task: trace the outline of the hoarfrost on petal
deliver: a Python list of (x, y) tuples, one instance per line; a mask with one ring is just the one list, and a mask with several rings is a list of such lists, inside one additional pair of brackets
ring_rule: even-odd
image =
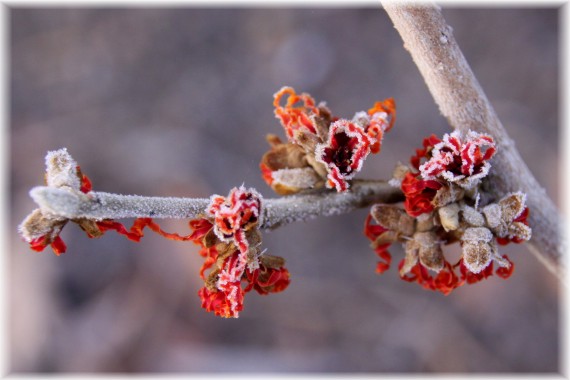
[(472, 207), (469, 206), (465, 204), (464, 203), (461, 207), (461, 213), (463, 218), (469, 225), (474, 226), (480, 227), (485, 225), (485, 220), (483, 215)]
[(62, 187), (69, 187), (75, 190), (79, 191), (81, 186), (80, 180), (77, 174), (77, 163), (68, 152), (66, 148), (62, 148), (55, 151), (49, 151), (46, 155), (45, 159), (46, 167), (46, 178), (47, 186), (59, 188)]
[(462, 241), (471, 242), (489, 242), (493, 239), (493, 235), (491, 231), (487, 228), (483, 227), (471, 227), (465, 229), (464, 233), (461, 238)]
[(487, 223), (487, 225), (491, 228), (497, 228), (501, 223), (501, 214), (502, 216), (501, 207), (497, 204), (492, 204), (485, 206), (482, 210), (482, 212), (486, 219)]
[(476, 274), (479, 273), (487, 267), (491, 262), (493, 254), (493, 250), (491, 246), (487, 243), (474, 241), (468, 241), (463, 244), (462, 249), (463, 257), (463, 261), (467, 269), (471, 272)]

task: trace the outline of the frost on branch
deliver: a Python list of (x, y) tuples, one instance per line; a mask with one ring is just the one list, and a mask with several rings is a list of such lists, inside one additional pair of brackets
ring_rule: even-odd
[[(472, 284), (493, 275), (493, 265), (498, 266), (494, 273), (503, 278), (509, 278), (515, 267), (507, 256), (499, 254), (498, 246), (512, 242), (519, 243), (530, 240), (531, 230), (527, 221), (529, 211), (526, 205), (526, 195), (520, 192), (508, 194), (497, 200), (481, 196), (484, 192), (482, 184), (491, 167), (490, 160), (496, 149), (495, 143), (491, 136), (469, 131), (464, 138), (459, 132), (448, 133), (441, 140), (433, 135), (424, 139), (423, 145), (410, 160), (411, 167), (400, 164), (396, 167), (391, 184), (400, 187), (406, 197), (403, 210), (395, 205), (377, 204), (373, 206), (365, 224), (365, 234), (372, 242), (372, 247), (381, 260), (377, 267), (377, 272), (382, 273), (388, 269), (392, 258), (388, 250), (391, 244), (398, 242), (403, 244), (405, 256), (398, 266), (401, 278), (406, 281), (416, 282), (425, 288), (448, 294), (456, 288), (466, 284)], [(457, 242), (462, 246), (462, 256), (456, 264), (449, 263), (443, 253), (442, 246)]]
[[(113, 230), (125, 236), (131, 240), (138, 242), (144, 235), (142, 230), (146, 227), (168, 238), (178, 240), (188, 240), (187, 238), (174, 234), (165, 233), (151, 218), (137, 218), (129, 231), (120, 223), (112, 219), (96, 218), (88, 218), (77, 216), (66, 217), (61, 215), (74, 214), (69, 209), (70, 205), (60, 205), (65, 209), (57, 213), (47, 207), (39, 207), (26, 217), (19, 227), (19, 231), (24, 240), (29, 243), (31, 250), (42, 251), (49, 245), (57, 256), (66, 252), (66, 246), (59, 235), (66, 224), (70, 221), (78, 225), (86, 233), (89, 238), (99, 238), (108, 230)], [(58, 189), (70, 197), (63, 198), (88, 202), (94, 199), (91, 182), (87, 176), (81, 172), (80, 168), (64, 147), (56, 151), (50, 152), (46, 155), (46, 168), (45, 181), (49, 189)], [(32, 189), (31, 194), (35, 193), (36, 189)]]
[[(189, 225), (193, 232), (187, 235), (165, 232), (151, 217), (137, 217), (129, 229), (117, 221), (107, 218), (77, 216), (82, 211), (98, 215), (98, 209), (91, 211), (90, 206), (108, 205), (107, 212), (122, 215), (121, 207), (135, 208), (137, 213), (146, 213), (147, 202), (153, 202), (153, 208), (165, 211), (164, 203), (172, 203), (176, 206), (186, 205), (192, 207), (201, 204), (200, 200), (195, 201), (170, 198), (160, 198), (154, 199), (136, 196), (116, 196), (112, 194), (92, 192), (91, 183), (65, 149), (47, 153), (46, 162), (46, 188), (35, 188), (32, 192), (39, 201), (40, 207), (27, 216), (18, 229), (33, 250), (41, 251), (50, 244), (57, 256), (65, 252), (66, 247), (59, 235), (66, 224), (70, 221), (79, 225), (90, 238), (99, 237), (111, 229), (135, 242), (140, 242), (146, 228), (168, 239), (179, 241), (192, 241), (202, 247), (200, 254), (206, 259), (199, 273), (206, 285), (199, 292), (203, 308), (223, 317), (237, 317), (243, 308), (244, 294), (252, 290), (262, 294), (275, 293), (284, 290), (289, 284), (289, 273), (284, 266), (284, 259), (263, 254), (261, 250), (261, 235), (258, 229), (262, 221), (262, 196), (254, 190), (241, 187), (232, 189), (227, 197), (213, 195), (199, 213), (200, 218), (191, 220)], [(53, 196), (63, 201), (55, 204), (48, 201)], [(113, 199), (119, 204), (107, 204)], [(77, 203), (72, 207), (64, 202)], [(180, 211), (176, 211), (172, 217), (177, 217)], [(207, 277), (204, 272), (210, 269)], [(242, 283), (248, 284), (242, 289)]]
[[(66, 218), (36, 209), (23, 220), (19, 227), (20, 234), (33, 250), (41, 251), (50, 245), (56, 255), (60, 255), (66, 251), (66, 245), (60, 237), (60, 233), (69, 220)], [(87, 177), (83, 175), (75, 160), (71, 157), (65, 148), (48, 152), (46, 156), (46, 166), (45, 181), (48, 186), (65, 190), (74, 193), (89, 193), (91, 190), (91, 184)], [(92, 221), (81, 219), (71, 220), (80, 225), (80, 227), (89, 233), (96, 235), (97, 228)]]
[(382, 102), (377, 102), (366, 112), (357, 112), (351, 120), (335, 118), (324, 103), (317, 104), (309, 94), (303, 93), (299, 95), (290, 87), (284, 87), (274, 95), (275, 115), (285, 129), (288, 142), (283, 144), (278, 137), (269, 134), (268, 139), (271, 149), (262, 158), (260, 166), (264, 180), (279, 194), (284, 195), (297, 193), (304, 190), (324, 187), (333, 188), (340, 192), (347, 191), (350, 187), (349, 182), (362, 167), (363, 162), (370, 153), (379, 153), (384, 133), (391, 129), (395, 120), (395, 104), (393, 99), (387, 99)]

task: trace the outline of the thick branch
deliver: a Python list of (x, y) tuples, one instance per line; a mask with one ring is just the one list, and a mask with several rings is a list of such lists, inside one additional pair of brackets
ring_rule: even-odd
[[(35, 187), (29, 193), (43, 212), (56, 216), (72, 219), (84, 218), (97, 220), (106, 219), (135, 218), (141, 217), (190, 219), (202, 216), (210, 200), (205, 198), (146, 197), (131, 195), (121, 195), (102, 192), (91, 192), (87, 194), (55, 187)], [(272, 199), (263, 200), (262, 229), (272, 229), (293, 222), (305, 220), (319, 216), (327, 216), (343, 214), (376, 203), (391, 203), (403, 201), (403, 195), (399, 188), (393, 187), (382, 181), (354, 181), (350, 191), (341, 194), (330, 190)]]
[(563, 249), (560, 230), (560, 217), (557, 209), (530, 171), (518, 152), (514, 143), (505, 130), (469, 66), (453, 36), (451, 27), (447, 25), (438, 7), (434, 5), (403, 5), (399, 3), (386, 1), (383, 5), (403, 40), (405, 48), (410, 52), (441, 112), (453, 128), (466, 132), (470, 130), (487, 133), (493, 136), (499, 148), (493, 160), (493, 173), (490, 179), (494, 190), (499, 196), (514, 191), (523, 191), (528, 195), (527, 203), (531, 211), (529, 220), (534, 235), (530, 241), (531, 250), (549, 269), (562, 278), (566, 268), (562, 268)]

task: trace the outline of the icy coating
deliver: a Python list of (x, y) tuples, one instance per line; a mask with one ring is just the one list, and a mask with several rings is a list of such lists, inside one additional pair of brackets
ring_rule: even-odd
[(207, 198), (146, 197), (135, 195), (124, 195), (101, 192), (92, 192), (88, 195), (80, 193), (74, 193), (61, 189), (46, 187), (37, 187), (30, 190), (30, 195), (42, 210), (54, 215), (70, 218), (85, 218), (97, 220), (144, 217), (161, 218), (178, 218), (182, 219), (198, 217), (203, 214), (209, 202)]
[(419, 167), (423, 180), (433, 180), (441, 178), (447, 181), (455, 183), (460, 186), (467, 189), (473, 188), (478, 184), (480, 180), (488, 175), (490, 167), (488, 160), (495, 154), (495, 143), (492, 137), (488, 135), (482, 134), (469, 130), (464, 139), (460, 131), (455, 131), (450, 134), (445, 134), (442, 141), (436, 144), (433, 149), (431, 158)]
[(76, 190), (80, 190), (80, 180), (77, 174), (77, 163), (66, 150), (66, 147), (55, 151), (49, 151), (46, 155), (45, 159), (46, 167), (46, 178), (47, 186), (60, 188), (66, 186)]

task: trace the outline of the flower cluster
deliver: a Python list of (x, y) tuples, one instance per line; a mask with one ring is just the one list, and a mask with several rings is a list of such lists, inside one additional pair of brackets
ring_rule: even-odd
[[(213, 195), (203, 218), (193, 220), (189, 223), (192, 233), (186, 236), (163, 231), (159, 225), (151, 218), (136, 218), (128, 230), (123, 224), (111, 219), (94, 220), (83, 218), (70, 219), (49, 213), (37, 208), (21, 223), (19, 230), (22, 236), (34, 251), (43, 251), (49, 244), (57, 256), (67, 251), (65, 244), (59, 235), (66, 224), (70, 221), (79, 225), (86, 233), (89, 238), (99, 237), (109, 230), (113, 230), (133, 241), (139, 242), (143, 236), (145, 227), (168, 239), (180, 241), (192, 241), (201, 246), (200, 255), (206, 259), (200, 271), (201, 278), (205, 280), (205, 287), (198, 292), (203, 308), (223, 317), (237, 317), (242, 309), (244, 294), (253, 289), (262, 295), (283, 291), (289, 284), (289, 272), (284, 267), (285, 261), (280, 257), (265, 255), (260, 250), (261, 236), (258, 230), (261, 216), (261, 196), (253, 189), (247, 190), (243, 187), (231, 189), (228, 197)], [(93, 197), (91, 182), (81, 171), (66, 149), (49, 152), (46, 158), (46, 185), (62, 189), (88, 197)], [(215, 266), (206, 277), (205, 272)], [(248, 283), (242, 290), (241, 282)]]
[[(404, 209), (394, 205), (377, 204), (373, 206), (365, 224), (365, 234), (372, 241), (371, 245), (381, 260), (377, 266), (377, 272), (382, 273), (388, 269), (391, 263), (391, 256), (387, 249), (396, 241), (403, 244), (405, 257), (398, 265), (400, 277), (408, 282), (417, 282), (425, 288), (448, 294), (454, 289), (465, 284), (472, 284), (493, 275), (493, 264), (497, 266), (495, 274), (506, 279), (512, 274), (514, 266), (507, 256), (498, 254), (498, 245), (514, 242), (519, 243), (530, 239), (531, 231), (527, 219), (529, 211), (526, 205), (526, 195), (520, 192), (508, 194), (499, 199), (482, 199), (483, 180), (489, 172), (491, 166), (489, 161), (497, 150), (492, 136), (469, 131), (464, 138), (459, 132), (447, 133), (441, 140), (433, 135), (424, 139), (423, 145), (410, 160), (411, 167), (400, 164), (396, 167), (391, 184), (400, 187), (405, 196)], [(462, 250), (461, 258), (454, 266), (444, 258), (442, 245), (459, 242)]]
[[(213, 195), (206, 211), (208, 217), (191, 221), (190, 225), (194, 231), (190, 239), (201, 247), (200, 254), (206, 259), (199, 273), (206, 284), (199, 292), (203, 308), (222, 317), (238, 317), (243, 307), (244, 294), (254, 289), (260, 294), (276, 293), (284, 290), (289, 284), (289, 273), (284, 266), (284, 259), (274, 256), (264, 255), (260, 248), (261, 236), (258, 229), (261, 207), (261, 196), (253, 189), (246, 189), (242, 186), (238, 188), (233, 188), (227, 197)], [(243, 289), (242, 282), (248, 283)], [(205, 275), (206, 270), (210, 270), (209, 275)]]
[(267, 139), (271, 148), (262, 158), (260, 167), (264, 180), (279, 194), (283, 195), (296, 193), (307, 189), (324, 187), (333, 188), (340, 192), (348, 190), (349, 182), (362, 167), (364, 161), (369, 154), (379, 153), (384, 133), (391, 129), (395, 120), (395, 104), (392, 98), (374, 104), (368, 111), (357, 112), (351, 120), (334, 118), (324, 103), (317, 104), (309, 94), (303, 93), (298, 95), (292, 87), (284, 87), (274, 95), (275, 116), (280, 121), (286, 132), (288, 143), (283, 143), (276, 135), (268, 135)]

